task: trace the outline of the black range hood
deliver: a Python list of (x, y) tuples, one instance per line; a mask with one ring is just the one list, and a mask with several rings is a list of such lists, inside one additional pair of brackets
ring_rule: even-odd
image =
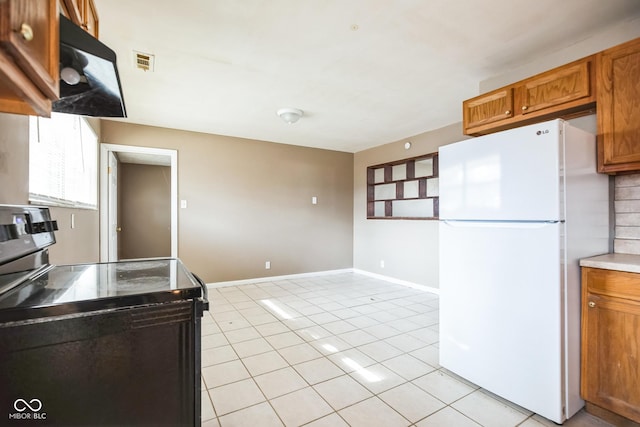
[(56, 112), (98, 117), (126, 117), (126, 110), (116, 63), (116, 56), (115, 52), (65, 17), (60, 14), (60, 99), (54, 102), (52, 110)]

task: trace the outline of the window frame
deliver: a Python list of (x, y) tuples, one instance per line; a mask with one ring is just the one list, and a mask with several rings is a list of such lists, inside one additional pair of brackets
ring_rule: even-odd
[[(85, 117), (70, 114), (52, 113), (52, 117), (48, 118), (33, 116), (29, 116), (29, 182), (28, 195), (29, 203), (46, 206), (93, 210), (97, 210), (99, 197), (98, 190), (98, 166), (99, 142), (97, 133)], [(44, 154), (58, 153), (63, 148), (61, 164), (65, 166), (65, 171), (62, 175), (71, 175), (71, 178), (58, 178), (63, 195), (50, 188), (40, 192), (36, 190), (44, 190), (44, 186), (34, 190), (34, 172), (35, 167), (45, 168), (49, 171), (57, 165), (55, 161), (42, 161), (37, 165), (38, 160), (34, 160), (35, 144), (48, 143), (54, 144)], [(76, 180), (87, 183), (82, 190), (70, 189), (66, 191), (68, 183)], [(64, 151), (75, 149), (63, 146), (69, 144), (67, 138), (74, 139), (70, 143), (80, 148), (80, 154)], [(73, 129), (66, 128), (71, 120), (77, 120), (78, 126)], [(42, 124), (42, 120), (51, 120), (47, 130)], [(79, 200), (74, 200), (73, 196), (66, 196), (75, 192)], [(56, 120), (57, 116), (65, 116), (65, 118)], [(87, 172), (77, 173), (79, 169)], [(38, 177), (42, 180), (47, 178)]]

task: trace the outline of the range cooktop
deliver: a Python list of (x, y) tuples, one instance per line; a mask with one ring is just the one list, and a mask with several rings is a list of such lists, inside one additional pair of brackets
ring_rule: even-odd
[(194, 276), (188, 272), (180, 260), (175, 258), (159, 259), (154, 258), (120, 262), (53, 266), (43, 269), (41, 274), (26, 279), (23, 283), (0, 295), (0, 321), (21, 320), (46, 316), (73, 314), (106, 309), (117, 309), (124, 306), (152, 304), (162, 302), (168, 302), (201, 297), (203, 289)]

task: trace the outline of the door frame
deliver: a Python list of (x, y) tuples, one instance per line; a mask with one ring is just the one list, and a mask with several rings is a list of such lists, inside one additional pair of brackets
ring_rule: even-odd
[(99, 210), (100, 226), (100, 261), (105, 262), (118, 261), (112, 258), (110, 248), (110, 224), (114, 224), (109, 217), (110, 213), (109, 206), (109, 192), (113, 192), (111, 181), (108, 176), (109, 158), (109, 153), (126, 153), (146, 155), (165, 156), (169, 159), (171, 174), (171, 257), (178, 258), (178, 252), (178, 157), (177, 150), (144, 147), (102, 143), (100, 155), (100, 206)]

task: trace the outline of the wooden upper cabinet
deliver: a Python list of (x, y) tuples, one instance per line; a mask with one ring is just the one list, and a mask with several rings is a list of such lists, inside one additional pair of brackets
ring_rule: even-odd
[(640, 38), (600, 52), (600, 66), (597, 78), (598, 86), (597, 106), (598, 126), (598, 171), (608, 173), (613, 173), (631, 171), (640, 171)]
[(465, 128), (475, 128), (514, 117), (513, 116), (513, 88), (510, 87), (501, 89), (467, 100), (463, 102), (463, 119), (465, 124)]
[(82, 0), (60, 0), (60, 5), (65, 16), (77, 25), (81, 26), (82, 21), (81, 16)]
[(58, 31), (58, 0), (0, 0), (0, 111), (21, 114), (36, 114), (50, 116), (51, 101), (58, 99), (59, 36)]
[(97, 11), (93, 0), (61, 0), (62, 9), (64, 13), (72, 22), (81, 27), (96, 38), (98, 38), (99, 32), (99, 21)]
[(93, 0), (84, 0), (83, 18), (84, 18), (83, 24), (83, 28), (92, 35), (97, 39), (99, 35), (99, 21), (97, 11)]
[(593, 102), (592, 93), (592, 74), (589, 69), (593, 61), (583, 60), (582, 61), (543, 73), (524, 82), (519, 89), (520, 99), (519, 107), (522, 114), (526, 115), (549, 108), (555, 108), (577, 100), (589, 99)]
[(463, 102), (463, 123), (464, 133), (470, 135), (481, 135), (559, 117), (569, 118), (593, 112), (595, 101), (595, 56), (590, 56), (532, 77), (527, 79)]
[(582, 267), (582, 335), (581, 396), (588, 402), (632, 420), (640, 423), (640, 394), (637, 389), (640, 381), (640, 274)]

